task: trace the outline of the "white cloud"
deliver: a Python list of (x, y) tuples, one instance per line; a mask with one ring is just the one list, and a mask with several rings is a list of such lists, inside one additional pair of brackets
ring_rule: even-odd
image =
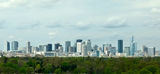
[(16, 36), (11, 35), (7, 38), (12, 39), (16, 38), (14, 37)]
[(156, 8), (152, 8), (151, 12), (154, 13), (160, 13), (160, 9)]
[(48, 34), (50, 39), (53, 39), (57, 34), (57, 32), (49, 32)]

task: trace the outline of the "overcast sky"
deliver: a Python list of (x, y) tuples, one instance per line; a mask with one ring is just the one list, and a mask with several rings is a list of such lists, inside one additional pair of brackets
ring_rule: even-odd
[(135, 39), (138, 43), (139, 49), (142, 45), (146, 45), (150, 47), (154, 46), (159, 49), (160, 43), (160, 0), (0, 0), (0, 45), (2, 50), (5, 40), (11, 41), (15, 40), (19, 41), (21, 45), (24, 45), (26, 41), (31, 41), (34, 46), (41, 44), (50, 43), (55, 43), (60, 42), (62, 43), (67, 40), (74, 41), (79, 38), (84, 40), (91, 39), (94, 44), (112, 43), (115, 47), (118, 39), (124, 39), (124, 46), (128, 46), (132, 35), (134, 35)]

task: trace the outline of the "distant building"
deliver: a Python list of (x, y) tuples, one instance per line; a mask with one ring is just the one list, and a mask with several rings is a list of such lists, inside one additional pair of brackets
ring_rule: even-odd
[(149, 48), (148, 49), (148, 56), (153, 57), (155, 56), (156, 48), (155, 47), (151, 47)]
[(123, 53), (123, 40), (118, 40), (118, 53)]
[(4, 51), (7, 51), (5, 52), (10, 51), (10, 42), (6, 41), (5, 42)]
[(48, 44), (47, 46), (47, 50), (45, 51), (52, 51), (52, 44)]
[(17, 50), (18, 50), (18, 41), (12, 41), (11, 46), (12, 51)]
[(148, 56), (148, 47), (144, 46), (143, 46), (142, 50), (143, 49), (144, 56)]
[(87, 47), (86, 42), (83, 42), (82, 45), (82, 56), (88, 56), (88, 51)]
[(130, 47), (130, 56), (134, 56), (137, 49), (137, 44), (134, 40), (134, 37), (132, 36)]
[(76, 41), (76, 49), (78, 53), (81, 53), (82, 51), (82, 41), (83, 40), (79, 39)]
[(126, 53), (126, 56), (130, 56), (130, 47), (125, 47), (124, 50), (125, 55)]
[(55, 50), (59, 50), (58, 49), (60, 45), (60, 43), (56, 43), (55, 46)]
[(65, 52), (69, 52), (69, 47), (71, 46), (71, 42), (70, 41), (66, 41), (65, 44)]
[(31, 44), (30, 42), (27, 42), (27, 53), (32, 53), (32, 49)]

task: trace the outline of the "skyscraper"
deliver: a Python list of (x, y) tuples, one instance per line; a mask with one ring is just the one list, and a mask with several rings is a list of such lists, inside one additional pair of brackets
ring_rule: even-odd
[(118, 40), (118, 53), (123, 53), (123, 40)]
[(87, 47), (87, 51), (92, 51), (91, 40), (88, 40), (85, 42)]
[(82, 41), (83, 40), (79, 39), (76, 41), (76, 49), (78, 53), (81, 53), (82, 51)]
[(65, 44), (65, 52), (69, 52), (69, 47), (71, 46), (71, 42), (70, 41), (66, 41)]
[(59, 50), (58, 49), (60, 45), (60, 43), (56, 43), (55, 46), (55, 50)]
[(134, 56), (137, 49), (137, 44), (134, 40), (134, 39), (133, 35), (131, 40), (130, 47), (130, 56)]
[(18, 41), (12, 41), (11, 46), (12, 50), (15, 51), (13, 50), (18, 50)]
[(32, 48), (30, 42), (28, 40), (27, 45), (27, 53), (32, 53)]
[(88, 51), (87, 46), (85, 42), (83, 42), (82, 45), (82, 56), (87, 56), (88, 54), (87, 55)]
[(4, 51), (7, 51), (5, 52), (10, 51), (10, 42), (6, 41), (5, 42)]
[(47, 46), (47, 50), (45, 51), (52, 51), (52, 44), (48, 44)]
[(130, 47), (125, 47), (124, 50), (124, 54), (125, 52), (127, 57), (128, 56), (130, 55)]

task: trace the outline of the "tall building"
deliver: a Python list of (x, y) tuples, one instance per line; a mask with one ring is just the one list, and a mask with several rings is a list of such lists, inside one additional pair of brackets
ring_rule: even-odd
[(82, 45), (82, 56), (88, 56), (88, 51), (87, 46), (85, 42), (83, 42)]
[(7, 51), (5, 52), (10, 51), (10, 42), (6, 41), (5, 42), (4, 51)]
[(52, 44), (48, 44), (47, 46), (47, 50), (45, 51), (52, 51)]
[(18, 41), (12, 41), (11, 43), (11, 47), (12, 51), (17, 50), (18, 50)]
[(155, 52), (156, 48), (155, 47), (152, 47), (148, 48), (148, 56), (154, 57), (155, 56)]
[(87, 51), (92, 51), (91, 40), (87, 40), (85, 43), (87, 47)]
[(133, 35), (131, 40), (130, 47), (130, 56), (134, 56), (137, 49), (137, 44), (134, 40), (134, 39)]
[(65, 44), (65, 52), (69, 52), (69, 47), (71, 46), (71, 42), (70, 41), (66, 41)]
[(142, 50), (143, 49), (144, 56), (148, 56), (148, 47), (144, 46), (143, 46)]
[(32, 53), (32, 49), (31, 44), (28, 40), (27, 45), (27, 53)]
[(124, 53), (127, 55), (125, 56), (129, 56), (130, 54), (130, 47), (125, 47), (124, 49)]
[(118, 53), (123, 53), (123, 40), (118, 40)]
[(55, 46), (55, 50), (59, 50), (58, 49), (60, 45), (60, 43), (56, 43)]
[(76, 41), (76, 49), (78, 53), (81, 53), (82, 51), (82, 41), (83, 40), (79, 39)]

